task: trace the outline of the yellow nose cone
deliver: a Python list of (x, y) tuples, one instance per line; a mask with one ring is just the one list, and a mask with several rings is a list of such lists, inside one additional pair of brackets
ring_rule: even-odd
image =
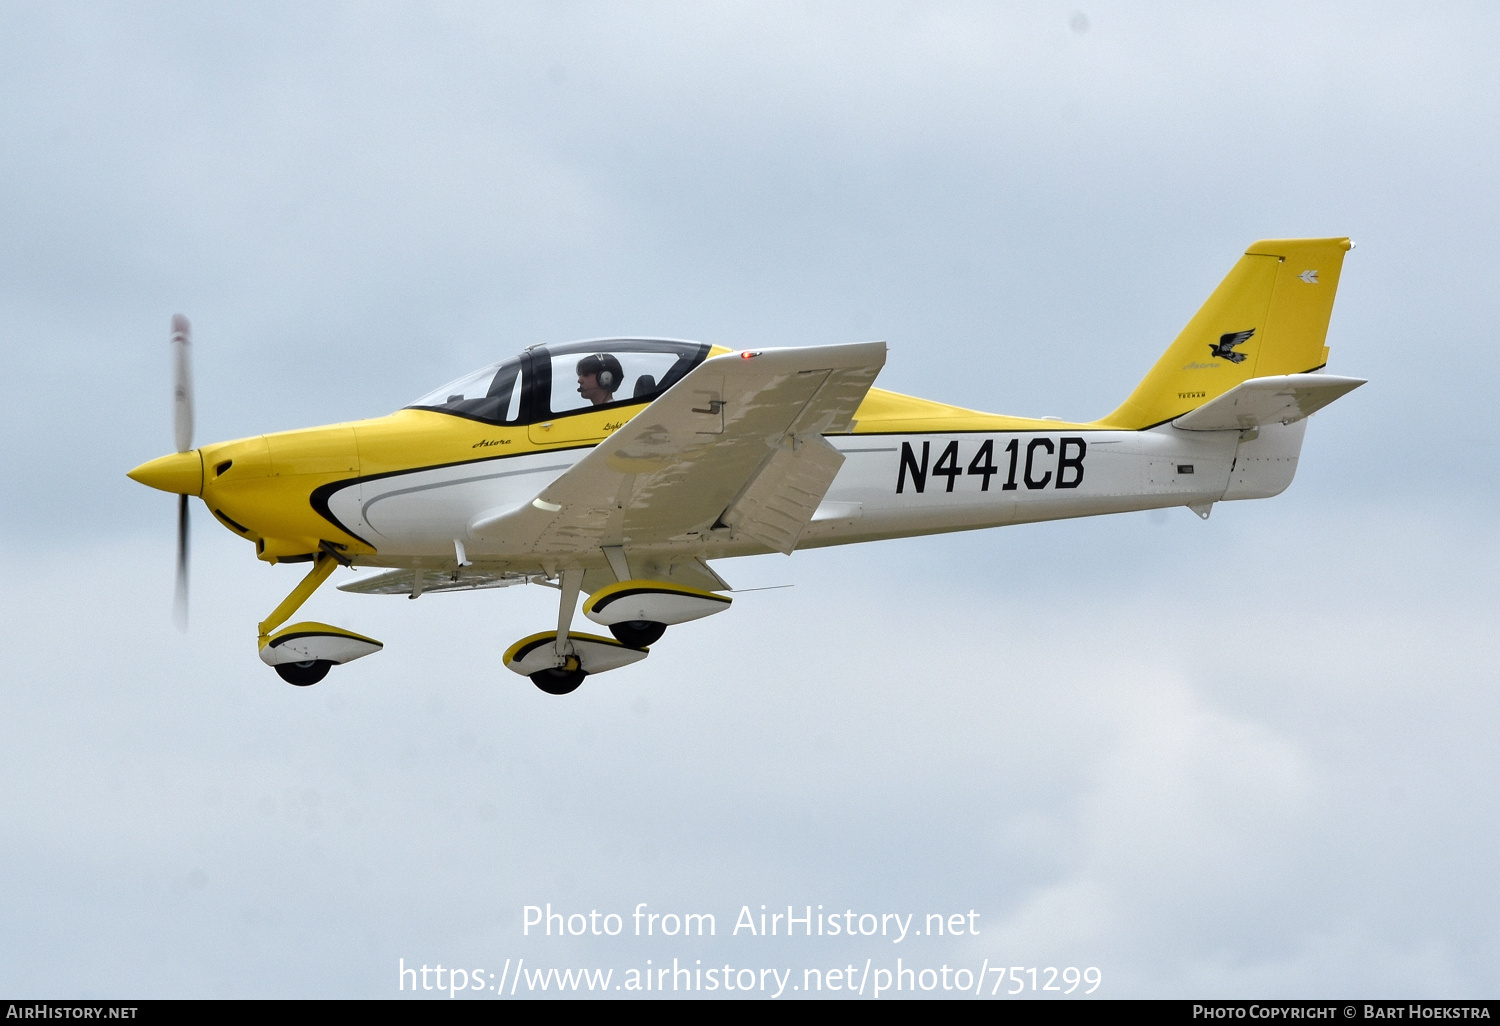
[(197, 449), (188, 452), (176, 453), (153, 460), (139, 466), (128, 472), (128, 476), (139, 483), (171, 493), (200, 495), (203, 487), (203, 473), (201, 455)]

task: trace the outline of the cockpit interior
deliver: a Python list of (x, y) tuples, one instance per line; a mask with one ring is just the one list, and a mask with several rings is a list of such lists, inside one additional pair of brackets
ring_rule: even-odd
[(705, 359), (710, 348), (707, 344), (678, 340), (629, 338), (589, 340), (552, 346), (533, 346), (515, 358), (496, 363), (456, 380), (416, 400), (407, 408), (431, 410), (494, 424), (525, 425), (581, 413), (647, 403), (659, 396)]

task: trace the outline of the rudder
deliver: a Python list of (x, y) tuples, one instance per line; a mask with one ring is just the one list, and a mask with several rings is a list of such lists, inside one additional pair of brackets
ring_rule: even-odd
[(1253, 243), (1125, 402), (1098, 425), (1137, 430), (1170, 421), (1219, 396), (1250, 378), (1306, 372), (1322, 368), (1327, 362), (1326, 334), (1345, 252), (1353, 246), (1347, 238), (1264, 240)]

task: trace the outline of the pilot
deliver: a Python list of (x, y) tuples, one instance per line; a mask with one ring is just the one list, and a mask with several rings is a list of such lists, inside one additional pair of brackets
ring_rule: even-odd
[(578, 379), (578, 393), (596, 406), (613, 401), (614, 393), (620, 386), (623, 380), (623, 370), (617, 358), (610, 354), (593, 354), (579, 361), (576, 368)]

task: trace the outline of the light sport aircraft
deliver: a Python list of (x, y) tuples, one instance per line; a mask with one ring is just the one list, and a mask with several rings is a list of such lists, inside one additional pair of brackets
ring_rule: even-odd
[[(129, 471), (136, 481), (179, 495), (178, 611), (185, 609), (188, 495), (198, 495), (224, 527), (253, 543), (263, 561), (312, 563), (306, 577), (258, 627), (259, 656), (293, 685), (315, 684), (333, 666), (380, 650), (380, 641), (316, 621), (282, 626), (339, 565), (388, 569), (341, 586), (347, 592), (409, 596), (531, 582), (560, 590), (557, 629), (520, 639), (504, 654), (505, 665), (552, 695), (572, 692), (586, 677), (642, 660), (667, 628), (728, 609), (730, 588), (709, 563), (721, 558), (1002, 525), (1185, 505), (1206, 519), (1215, 502), (1275, 496), (1293, 480), (1308, 415), (1365, 382), (1326, 374), (1325, 337), (1348, 239), (1265, 240), (1252, 245), (1129, 397), (1112, 414), (1087, 424), (981, 413), (872, 388), (887, 353), (883, 342), (742, 351), (678, 340), (623, 338), (537, 347), (455, 381), (386, 417), (193, 447), (188, 322), (174, 317), (176, 452)], [(611, 638), (571, 630), (580, 594), (585, 617), (608, 628)]]

